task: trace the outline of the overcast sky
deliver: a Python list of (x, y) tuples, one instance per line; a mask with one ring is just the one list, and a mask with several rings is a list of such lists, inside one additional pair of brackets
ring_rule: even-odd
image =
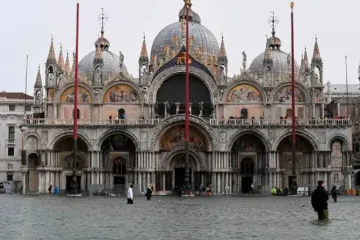
[[(32, 94), (38, 63), (41, 67), (42, 75), (44, 82), (44, 68), (49, 49), (51, 36), (54, 35), (55, 51), (58, 56), (60, 45), (71, 53), (75, 50), (75, 26), (76, 0), (20, 0), (16, 1), (2, 1), (3, 22), (1, 31), (2, 35), (0, 47), (2, 55), (0, 73), (2, 80), (0, 91), (24, 91), (26, 55), (29, 55), (28, 93)], [(95, 50), (94, 43), (100, 31), (100, 27), (98, 17), (103, 7), (109, 18), (105, 27), (105, 37), (111, 42), (110, 51), (117, 54), (121, 50), (125, 56), (125, 63), (130, 73), (138, 78), (138, 59), (141, 48), (143, 33), (146, 33), (148, 51), (150, 52), (153, 39), (161, 29), (178, 20), (178, 13), (183, 5), (183, 0), (80, 0), (80, 59), (88, 53)], [(321, 54), (324, 64), (324, 72), (325, 82), (330, 81), (334, 83), (345, 83), (345, 55), (348, 55), (348, 75), (349, 83), (358, 83), (357, 76), (357, 71), (360, 58), (360, 31), (358, 27), (359, 17), (360, 1), (356, 0), (340, 1), (303, 0), (295, 2), (295, 54), (298, 65), (306, 45), (310, 59), (313, 51), (315, 35), (317, 35)], [(271, 28), (268, 22), (273, 10), (279, 21), (276, 30), (276, 34), (282, 41), (282, 50), (290, 53), (290, 13), (289, 0), (193, 0), (193, 9), (202, 17), (202, 23), (214, 33), (220, 43), (222, 33), (223, 33), (229, 61), (229, 77), (239, 73), (242, 61), (241, 51), (246, 51), (248, 58), (248, 66), (257, 55), (264, 51), (266, 41), (265, 36), (271, 34)]]

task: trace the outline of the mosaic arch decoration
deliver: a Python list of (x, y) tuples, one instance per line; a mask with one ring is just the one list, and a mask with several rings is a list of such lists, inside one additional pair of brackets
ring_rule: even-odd
[[(291, 86), (286, 86), (281, 88), (275, 93), (274, 98), (274, 102), (283, 103), (291, 103), (292, 95), (292, 91)], [(306, 99), (305, 96), (304, 92), (300, 89), (299, 88), (295, 88), (295, 101), (298, 103), (304, 103)]]
[(262, 96), (259, 90), (253, 86), (248, 84), (240, 84), (235, 86), (229, 91), (229, 92), (226, 99), (227, 103), (258, 103), (262, 102)]
[[(92, 96), (89, 91), (85, 88), (81, 86), (79, 86), (78, 89), (78, 102), (81, 103), (91, 103), (92, 101)], [(60, 102), (65, 103), (73, 103), (74, 101), (74, 94), (75, 90), (73, 85), (72, 87), (70, 87), (63, 92), (60, 99)]]
[[(167, 150), (171, 150), (175, 147), (180, 146), (185, 146), (185, 129), (184, 125), (177, 125), (167, 130), (160, 139), (160, 149)], [(198, 151), (205, 151), (206, 149), (206, 139), (204, 135), (197, 128), (190, 126), (189, 144), (192, 148), (197, 150)]]
[(103, 102), (106, 103), (127, 103), (138, 102), (139, 100), (139, 96), (136, 90), (130, 86), (128, 85), (122, 84), (118, 84), (120, 85), (115, 85), (108, 89), (106, 92), (104, 96)]

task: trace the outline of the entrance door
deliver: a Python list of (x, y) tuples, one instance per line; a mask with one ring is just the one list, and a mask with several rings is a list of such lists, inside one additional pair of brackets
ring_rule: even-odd
[[(73, 177), (74, 176), (66, 176), (66, 191), (72, 190), (71, 189), (71, 185)], [(78, 189), (80, 192), (81, 188), (81, 176), (76, 176), (78, 185)]]
[(113, 189), (115, 194), (121, 194), (125, 192), (126, 185), (126, 181), (125, 176), (114, 176), (114, 189)]
[(246, 177), (242, 177), (242, 192), (245, 193), (250, 193), (251, 189), (251, 185), (253, 181), (253, 177), (252, 176), (248, 176)]
[[(175, 168), (175, 189), (178, 186), (179, 187), (184, 185), (185, 173), (186, 169), (184, 168)], [(191, 167), (189, 170), (190, 174), (189, 178), (190, 182), (192, 182), (191, 175)]]
[(356, 176), (355, 182), (356, 186), (360, 186), (360, 172), (358, 172), (357, 171)]

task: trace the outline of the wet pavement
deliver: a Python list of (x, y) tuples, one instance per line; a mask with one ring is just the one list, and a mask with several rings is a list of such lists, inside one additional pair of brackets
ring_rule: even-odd
[(329, 221), (319, 223), (316, 219), (316, 213), (312, 210), (309, 197), (249, 197), (229, 196), (184, 198), (168, 197), (153, 197), (152, 201), (147, 201), (141, 195), (134, 199), (134, 205), (127, 205), (125, 198), (109, 197), (75, 197), (0, 195), (0, 221), (1, 225), (0, 238), (4, 240), (11, 239), (53, 239), (79, 240), (84, 239), (129, 239), (133, 240), (192, 239), (196, 240), (209, 239), (276, 239), (292, 240), (303, 239), (357, 239), (360, 235), (360, 197), (339, 197), (339, 203), (329, 203)]

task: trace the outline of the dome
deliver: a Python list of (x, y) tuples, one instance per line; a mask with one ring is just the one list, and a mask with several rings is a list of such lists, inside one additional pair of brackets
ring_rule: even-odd
[[(120, 57), (115, 54), (111, 52), (106, 50), (102, 50), (103, 70), (103, 79), (106, 80), (110, 77), (115, 74), (119, 74), (120, 72)], [(96, 51), (93, 51), (84, 57), (79, 63), (79, 71), (84, 74), (85, 74), (88, 79), (93, 79), (93, 74), (95, 70), (94, 65), (94, 60), (96, 55)], [(123, 67), (123, 71), (126, 71), (126, 67), (124, 65)]]
[[(189, 35), (192, 40), (192, 50), (200, 48), (204, 57), (212, 56), (217, 57), (219, 52), (219, 44), (216, 38), (212, 32), (207, 28), (201, 24), (201, 20), (199, 15), (191, 10), (189, 12)], [(170, 50), (177, 51), (181, 46), (182, 42), (181, 31), (181, 21), (170, 24), (159, 32), (154, 41), (152, 46), (151, 53), (151, 60), (155, 56), (159, 57), (163, 57), (164, 50), (168, 45), (170, 48)], [(179, 19), (183, 18), (185, 10), (183, 8), (179, 14)]]
[[(276, 37), (273, 37), (269, 39), (270, 49), (267, 49), (271, 51), (272, 67), (273, 76), (274, 78), (278, 78), (282, 76), (284, 74), (288, 73), (289, 69), (288, 60), (289, 54), (280, 50), (280, 47), (281, 43), (280, 39)], [(264, 74), (264, 61), (265, 53), (267, 52), (263, 52), (254, 59), (251, 64), (249, 68), (249, 71), (256, 74), (260, 76)], [(299, 69), (298, 65), (295, 60), (295, 75), (297, 75)]]
[(101, 50), (108, 50), (110, 46), (110, 42), (104, 37), (103, 36), (99, 37), (95, 43), (95, 47), (96, 49), (98, 45), (99, 46)]

